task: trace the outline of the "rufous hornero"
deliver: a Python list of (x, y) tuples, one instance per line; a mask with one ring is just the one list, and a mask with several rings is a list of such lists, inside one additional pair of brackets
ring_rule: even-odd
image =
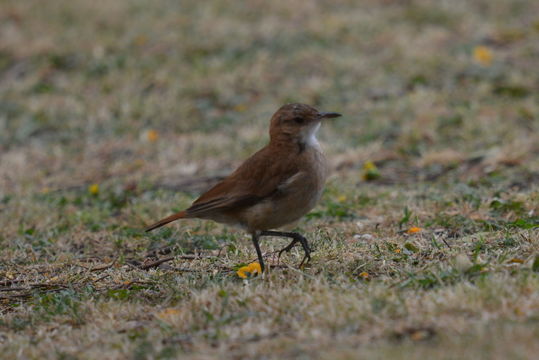
[(315, 136), (323, 120), (338, 117), (342, 115), (334, 112), (321, 112), (308, 105), (295, 103), (284, 105), (272, 116), (269, 130), (270, 140), (268, 144), (249, 158), (231, 174), (203, 194), (187, 209), (167, 217), (147, 227), (147, 232), (178, 219), (198, 218), (241, 227), (251, 234), (253, 242), (262, 271), (264, 271), (264, 259), (258, 242), (261, 236), (273, 236), (291, 238), (291, 243), (279, 252), (288, 251), (299, 242), (305, 253), (299, 267), (310, 260), (311, 249), (305, 237), (298, 233), (276, 230), (283, 227), (293, 225), (316, 205), (321, 196), (328, 173), (328, 163)]

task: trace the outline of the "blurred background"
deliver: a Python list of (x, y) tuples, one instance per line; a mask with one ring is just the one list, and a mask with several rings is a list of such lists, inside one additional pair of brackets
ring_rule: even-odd
[[(366, 161), (372, 161), (380, 168), (388, 182), (436, 178), (452, 172), (458, 176), (482, 176), (485, 167), (526, 165), (526, 170), (537, 171), (539, 108), (537, 91), (539, 86), (539, 2), (530, 0), (462, 1), (409, 0), (292, 2), (288, 1), (137, 1), (28, 0), (0, 2), (0, 191), (12, 193), (101, 183), (113, 180), (149, 182), (173, 187), (190, 177), (224, 174), (267, 141), (267, 129), (270, 115), (285, 102), (301, 102), (346, 115), (321, 129), (322, 143), (337, 170), (360, 170)], [(469, 174), (470, 166), (480, 162), (485, 166)]]

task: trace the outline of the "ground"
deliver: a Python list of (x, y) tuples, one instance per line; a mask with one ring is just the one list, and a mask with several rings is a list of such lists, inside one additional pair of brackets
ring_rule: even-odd
[[(342, 359), (367, 358), (533, 359), (539, 351), (539, 4), (536, 0), (453, 1), (417, 0), (351, 1), (160, 1), (3, 0), (0, 9), (0, 357), (33, 359), (298, 358)], [(241, 231), (210, 222), (191, 220), (178, 222), (147, 235), (143, 226), (183, 208), (267, 141), (268, 118), (282, 103), (301, 102), (345, 115), (323, 125), (319, 139), (333, 168), (321, 203), (297, 226), (314, 247), (313, 260), (303, 269), (296, 268), (303, 255), (299, 247), (277, 261), (274, 253), (287, 243), (270, 237), (261, 243), (271, 268), (264, 276), (238, 277), (237, 269), (257, 259), (250, 241)]]

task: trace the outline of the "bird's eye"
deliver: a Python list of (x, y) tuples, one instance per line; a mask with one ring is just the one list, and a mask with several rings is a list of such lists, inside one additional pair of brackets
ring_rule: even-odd
[(304, 121), (305, 120), (301, 117), (295, 117), (293, 120), (294, 122), (298, 124), (302, 124)]

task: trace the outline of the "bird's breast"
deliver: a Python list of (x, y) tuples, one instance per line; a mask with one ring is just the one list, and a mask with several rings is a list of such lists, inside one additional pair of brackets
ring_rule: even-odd
[(263, 230), (276, 229), (298, 221), (303, 216), (315, 207), (321, 196), (328, 173), (328, 166), (325, 158), (321, 151), (313, 147), (308, 147), (300, 156), (298, 160), (298, 169), (297, 178), (291, 178), (290, 182), (274, 195), (246, 210), (244, 216), (246, 227), (251, 230)]
[(298, 193), (302, 195), (303, 201), (299, 200), (297, 201), (301, 203), (304, 203), (307, 208), (306, 213), (314, 207), (321, 197), (329, 171), (327, 161), (324, 155), (321, 151), (319, 147), (313, 147), (308, 149), (306, 153), (305, 170), (308, 174), (311, 174), (305, 184), (305, 186), (298, 189)]

